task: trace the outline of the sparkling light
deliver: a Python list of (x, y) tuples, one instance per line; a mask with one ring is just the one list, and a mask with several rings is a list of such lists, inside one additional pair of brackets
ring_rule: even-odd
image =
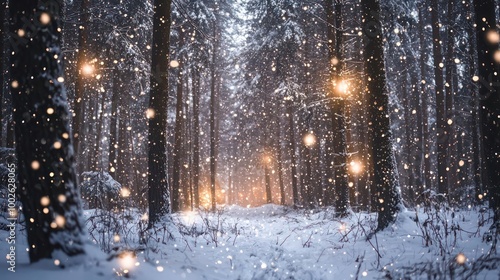
[(127, 271), (133, 268), (134, 268), (136, 261), (136, 257), (133, 252), (125, 251), (126, 252), (122, 252), (118, 257), (118, 262), (120, 266), (124, 271), (124, 273), (126, 269)]
[(45, 196), (40, 199), (40, 204), (43, 206), (48, 206), (50, 204), (50, 200), (48, 196)]
[(86, 65), (83, 65), (82, 69), (82, 73), (87, 76), (89, 76), (93, 74), (94, 72), (94, 66), (88, 64), (84, 64)]
[(146, 117), (149, 119), (151, 119), (155, 117), (155, 110), (151, 108), (148, 108), (146, 111)]
[(50, 15), (48, 13), (44, 12), (42, 14), (41, 12), (40, 19), (40, 23), (44, 25), (48, 25), (50, 23), (51, 19)]
[(351, 173), (352, 172), (355, 174), (359, 174), (362, 170), (362, 166), (359, 162), (355, 161), (351, 161), (350, 164)]
[(170, 66), (173, 68), (175, 68), (179, 67), (180, 64), (179, 63), (177, 60), (173, 60), (170, 62)]
[(33, 170), (38, 170), (40, 167), (40, 163), (38, 161), (34, 160), (33, 162), (32, 160), (31, 167)]
[(456, 257), (456, 262), (461, 265), (462, 265), (466, 262), (467, 258), (466, 257), (463, 253), (459, 253)]
[(491, 30), (487, 32), (486, 37), (489, 43), (494, 44), (496, 44), (500, 42), (500, 37), (499, 33), (494, 30)]
[(340, 94), (346, 94), (348, 90), (349, 85), (348, 84), (345, 80), (341, 80), (340, 82), (336, 83), (335, 87), (335, 91)]
[(310, 147), (316, 144), (316, 136), (312, 133), (310, 132), (305, 135), (303, 139), (304, 144), (308, 147)]
[(123, 187), (120, 192), (122, 197), (126, 198), (130, 196), (131, 193), (129, 189), (124, 187)]

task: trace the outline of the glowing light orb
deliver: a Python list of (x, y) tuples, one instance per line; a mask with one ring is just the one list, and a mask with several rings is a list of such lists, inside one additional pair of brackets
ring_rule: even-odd
[(179, 67), (180, 64), (179, 63), (177, 60), (173, 60), (170, 62), (170, 66), (173, 68), (175, 68)]
[(304, 144), (308, 147), (310, 147), (316, 144), (316, 136), (312, 133), (308, 133), (304, 136), (303, 140)]
[(121, 196), (125, 198), (129, 197), (131, 193), (129, 189), (124, 187), (125, 188), (122, 188), (120, 192)]
[(488, 42), (492, 44), (496, 44), (500, 42), (500, 37), (499, 33), (494, 30), (491, 30), (487, 32), (486, 37)]
[(353, 161), (350, 162), (350, 166), (351, 172), (353, 172), (355, 174), (359, 174), (362, 170), (362, 166), (359, 162)]
[(459, 253), (456, 257), (456, 262), (461, 265), (462, 265), (466, 262), (467, 258), (466, 257), (463, 253)]
[(94, 66), (88, 64), (84, 64), (86, 65), (83, 65), (82, 69), (82, 73), (87, 76), (89, 76), (93, 74), (94, 72)]
[(335, 87), (335, 91), (340, 94), (346, 94), (348, 90), (349, 85), (348, 84), (345, 80), (341, 80), (340, 82), (336, 83)]

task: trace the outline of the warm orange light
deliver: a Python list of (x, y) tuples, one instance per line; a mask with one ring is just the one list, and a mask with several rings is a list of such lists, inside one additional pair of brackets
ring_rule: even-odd
[(500, 42), (500, 34), (495, 30), (491, 30), (487, 32), (486, 37), (489, 43), (494, 44), (496, 44)]
[(496, 62), (500, 64), (500, 50), (496, 50), (493, 56), (493, 57)]
[(461, 265), (462, 265), (466, 262), (467, 258), (466, 257), (463, 253), (459, 253), (456, 257), (456, 262)]
[(88, 64), (84, 64), (86, 65), (83, 65), (82, 69), (82, 73), (87, 76), (89, 76), (93, 74), (94, 72), (94, 66)]
[(134, 268), (135, 263), (136, 261), (136, 257), (134, 253), (132, 252), (124, 251), (126, 252), (122, 252), (118, 257), (118, 261), (121, 268), (122, 269), (127, 273), (130, 269)]
[(121, 188), (121, 196), (125, 198), (129, 197), (131, 193), (129, 189), (127, 188)]
[(355, 174), (359, 174), (362, 170), (362, 165), (358, 162), (355, 161), (351, 161), (350, 163), (350, 167), (351, 171)]
[(305, 135), (303, 139), (304, 144), (308, 147), (310, 147), (316, 144), (316, 136), (311, 132)]
[(335, 84), (335, 91), (340, 94), (346, 94), (348, 91), (348, 87), (349, 87), (348, 83), (344, 80), (341, 80), (341, 81)]

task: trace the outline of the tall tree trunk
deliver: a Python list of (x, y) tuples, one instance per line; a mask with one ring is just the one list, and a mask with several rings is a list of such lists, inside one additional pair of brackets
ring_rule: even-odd
[(148, 188), (149, 210), (149, 223), (148, 227), (152, 227), (161, 217), (169, 212), (169, 198), (167, 168), (166, 145), (167, 133), (166, 129), (168, 98), (168, 77), (169, 55), (170, 31), (171, 20), (170, 16), (171, 6), (171, 0), (154, 0), (153, 31), (151, 78), (150, 85), (151, 83), (148, 113), (149, 122), (148, 143)]
[(444, 64), (442, 52), (440, 28), (438, 0), (431, 0), (431, 11), (432, 29), (433, 45), (435, 86), (436, 98), (436, 116), (437, 144), (438, 185), (438, 192), (442, 194), (448, 194), (448, 161), (447, 154), (448, 148), (447, 146), (449, 139), (446, 116), (446, 108), (444, 86), (443, 70)]
[(490, 202), (490, 206), (494, 211), (494, 223), (491, 227), (496, 229), (496, 235), (500, 234), (500, 146), (500, 124), (499, 120), (500, 112), (500, 83), (499, 76), (495, 74), (500, 72), (499, 61), (494, 61), (494, 56), (498, 51), (498, 41), (491, 40), (493, 36), (487, 36), (492, 32), (499, 33), (496, 27), (495, 0), (474, 1), (477, 47), (478, 54), (479, 76), (477, 80), (480, 84), (479, 92), (482, 128), (482, 141), (487, 169), (486, 172)]
[(111, 110), (110, 126), (109, 139), (109, 149), (108, 170), (115, 180), (118, 180), (116, 174), (118, 169), (117, 162), (118, 140), (119, 136), (118, 131), (118, 108), (120, 101), (120, 93), (119, 89), (120, 87), (118, 74), (118, 70), (113, 69), (112, 74), (112, 87)]
[(295, 131), (295, 126), (293, 110), (293, 102), (294, 101), (290, 100), (287, 105), (287, 110), (289, 130), (290, 151), (291, 157), (291, 171), (292, 187), (293, 205), (296, 206), (299, 204), (298, 197), (298, 185), (297, 162), (296, 154)]
[(269, 158), (270, 159), (265, 159), (264, 165), (265, 177), (265, 183), (266, 199), (266, 203), (270, 204), (271, 203), (272, 203), (271, 183), (270, 180), (270, 169), (271, 159)]
[(80, 11), (81, 15), (80, 19), (81, 23), (80, 27), (77, 60), (77, 74), (75, 86), (75, 98), (73, 104), (73, 113), (72, 130), (74, 142), (74, 146), (76, 157), (77, 171), (82, 171), (78, 166), (80, 161), (79, 154), (81, 154), (81, 148), (80, 139), (82, 134), (81, 130), (82, 130), (81, 126), (84, 121), (84, 113), (85, 81), (86, 78), (84, 68), (87, 62), (87, 46), (89, 25), (90, 13), (90, 0), (81, 0), (81, 4)]
[(395, 221), (397, 213), (401, 210), (401, 206), (400, 190), (398, 184), (394, 155), (392, 149), (392, 143), (390, 127), (388, 94), (386, 82), (384, 59), (383, 40), (382, 28), (380, 20), (380, 0), (361, 0), (363, 18), (365, 23), (365, 46), (364, 50), (365, 56), (367, 93), (369, 97), (370, 128), (373, 164), (373, 174), (372, 174), (374, 190), (371, 194), (377, 197), (378, 222), (377, 231), (385, 229)]
[(7, 92), (5, 80), (5, 67), (6, 63), (5, 62), (6, 58), (5, 45), (5, 38), (8, 33), (6, 29), (5, 18), (7, 5), (7, 1), (0, 1), (0, 146), (2, 146), (3, 140), (5, 135), (4, 132), (4, 123), (7, 118), (7, 112), (5, 106), (4, 100), (4, 96)]
[(192, 79), (193, 87), (192, 91), (193, 93), (193, 149), (193, 192), (194, 208), (198, 210), (200, 201), (199, 194), (199, 186), (200, 164), (200, 125), (199, 121), (200, 113), (200, 74), (199, 69), (195, 68), (193, 71), (193, 75)]
[[(177, 89), (176, 112), (174, 141), (173, 162), (172, 185), (172, 191), (171, 195), (172, 205), (172, 212), (177, 212), (181, 210), (180, 199), (180, 194), (182, 189), (181, 180), (181, 173), (182, 167), (181, 158), (183, 154), (182, 146), (183, 136), (183, 75), (182, 70), (184, 66), (184, 60), (179, 57), (179, 64), (177, 80)], [(179, 41), (182, 46), (182, 35)]]
[(285, 187), (284, 188), (283, 173), (282, 153), (281, 144), (281, 131), (280, 120), (278, 117), (277, 122), (278, 127), (276, 128), (277, 130), (276, 152), (277, 158), (277, 163), (278, 175), (280, 194), (280, 204), (285, 206), (286, 202)]
[(428, 81), (426, 81), (426, 65), (428, 56), (427, 55), (427, 48), (425, 44), (425, 22), (424, 13), (426, 10), (427, 5), (421, 5), (419, 8), (419, 25), (420, 57), (420, 73), (422, 81), (424, 81), (421, 86), (421, 99), (422, 121), (422, 143), (421, 145), (423, 161), (423, 168), (424, 186), (423, 190), (431, 189), (433, 188), (431, 171), (430, 142), (429, 117), (428, 100), (429, 95), (427, 90), (428, 86)]
[(216, 22), (214, 22), (213, 27), (213, 38), (215, 38), (215, 42), (213, 42), (212, 56), (211, 61), (211, 85), (210, 92), (211, 90), (210, 102), (211, 100), (210, 107), (210, 180), (211, 202), (211, 208), (215, 213), (216, 207), (216, 169), (217, 165), (216, 161), (217, 131), (216, 120), (217, 98), (216, 86), (217, 80), (216, 65), (219, 40), (218, 39), (218, 30)]
[(336, 133), (333, 134), (333, 155), (334, 183), (336, 190), (335, 207), (336, 205), (336, 215), (343, 217), (347, 216), (350, 208), (349, 197), (349, 191), (347, 171), (347, 150), (346, 131), (345, 108), (345, 95), (347, 90), (346, 85), (341, 76), (343, 68), (343, 31), (342, 4), (340, 1), (326, 0), (326, 6), (327, 18), (329, 26), (328, 35), (329, 38), (328, 43), (331, 82), (334, 86), (332, 96), (331, 111), (333, 126)]
[[(11, 76), (11, 85), (14, 113), (19, 186), (18, 191), (23, 207), (23, 211), (26, 221), (30, 261), (35, 262), (45, 258), (55, 258), (54, 252), (59, 251), (69, 256), (84, 255), (84, 225), (82, 221), (81, 201), (77, 190), (72, 142), (69, 125), (71, 120), (64, 85), (60, 79), (63, 75), (60, 32), (59, 32), (61, 12), (58, 5), (49, 7), (36, 1), (20, 0), (13, 0), (9, 2), (10, 10), (11, 34), (16, 37), (18, 44), (13, 46)], [(22, 38), (18, 37), (20, 30), (26, 32)], [(40, 19), (40, 24), (32, 24)], [(47, 174), (55, 174), (50, 179)]]
[[(448, 14), (447, 46), (446, 61), (446, 66), (445, 101), (446, 113), (445, 117), (446, 121), (445, 132), (447, 136), (445, 144), (447, 149), (447, 153), (448, 163), (447, 167), (448, 175), (448, 183), (451, 184), (448, 188), (451, 186), (458, 186), (458, 175), (457, 168), (458, 164), (457, 143), (457, 137), (455, 129), (457, 120), (455, 117), (454, 106), (454, 95), (458, 89), (454, 85), (454, 81), (457, 74), (454, 59), (455, 51), (455, 36), (454, 27), (455, 15), (454, 8), (456, 5), (456, 0), (448, 0), (448, 6), (447, 4)], [(455, 187), (452, 194), (451, 199), (456, 202), (460, 201), (459, 193), (462, 191)]]

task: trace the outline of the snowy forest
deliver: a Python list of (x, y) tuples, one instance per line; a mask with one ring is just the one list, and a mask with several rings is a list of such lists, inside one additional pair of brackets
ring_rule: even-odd
[(500, 279), (500, 7), (499, 0), (11, 0), (1, 0), (0, 17), (0, 254), (7, 257), (0, 264), (0, 278), (8, 279), (205, 279)]

